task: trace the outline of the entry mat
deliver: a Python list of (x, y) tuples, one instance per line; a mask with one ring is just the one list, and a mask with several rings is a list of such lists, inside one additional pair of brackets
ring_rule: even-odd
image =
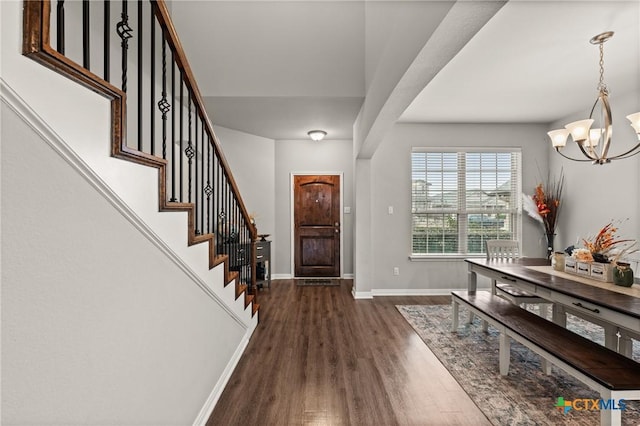
[(295, 281), (297, 286), (340, 286), (340, 279), (331, 279), (313, 278), (308, 279), (296, 279)]

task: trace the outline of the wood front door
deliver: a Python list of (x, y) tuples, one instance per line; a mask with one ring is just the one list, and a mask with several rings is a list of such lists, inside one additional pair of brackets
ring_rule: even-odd
[(294, 247), (295, 277), (340, 277), (340, 175), (315, 175), (311, 176), (295, 175), (294, 180)]

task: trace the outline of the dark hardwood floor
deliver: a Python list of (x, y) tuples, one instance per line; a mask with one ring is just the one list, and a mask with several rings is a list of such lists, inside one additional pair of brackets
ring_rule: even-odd
[(271, 288), (259, 291), (260, 323), (210, 418), (208, 425), (489, 425), (488, 421), (395, 308), (395, 304), (427, 304), (450, 303), (449, 296), (417, 297), (381, 297), (370, 300), (354, 300), (351, 294), (351, 280), (343, 280), (340, 286), (296, 286), (293, 280), (273, 281)]

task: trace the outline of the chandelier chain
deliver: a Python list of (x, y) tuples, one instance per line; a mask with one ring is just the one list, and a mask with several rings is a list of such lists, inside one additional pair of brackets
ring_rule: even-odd
[(606, 93), (608, 93), (608, 90), (606, 85), (604, 82), (604, 42), (599, 43), (600, 62), (599, 60), (600, 70), (599, 83), (597, 89)]

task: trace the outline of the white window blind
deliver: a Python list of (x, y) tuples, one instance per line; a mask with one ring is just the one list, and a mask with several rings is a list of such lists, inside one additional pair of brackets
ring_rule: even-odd
[(412, 153), (412, 254), (417, 255), (477, 254), (484, 253), (484, 241), (490, 239), (519, 239), (520, 221), (521, 167), (520, 152), (513, 150), (434, 150), (414, 149)]

